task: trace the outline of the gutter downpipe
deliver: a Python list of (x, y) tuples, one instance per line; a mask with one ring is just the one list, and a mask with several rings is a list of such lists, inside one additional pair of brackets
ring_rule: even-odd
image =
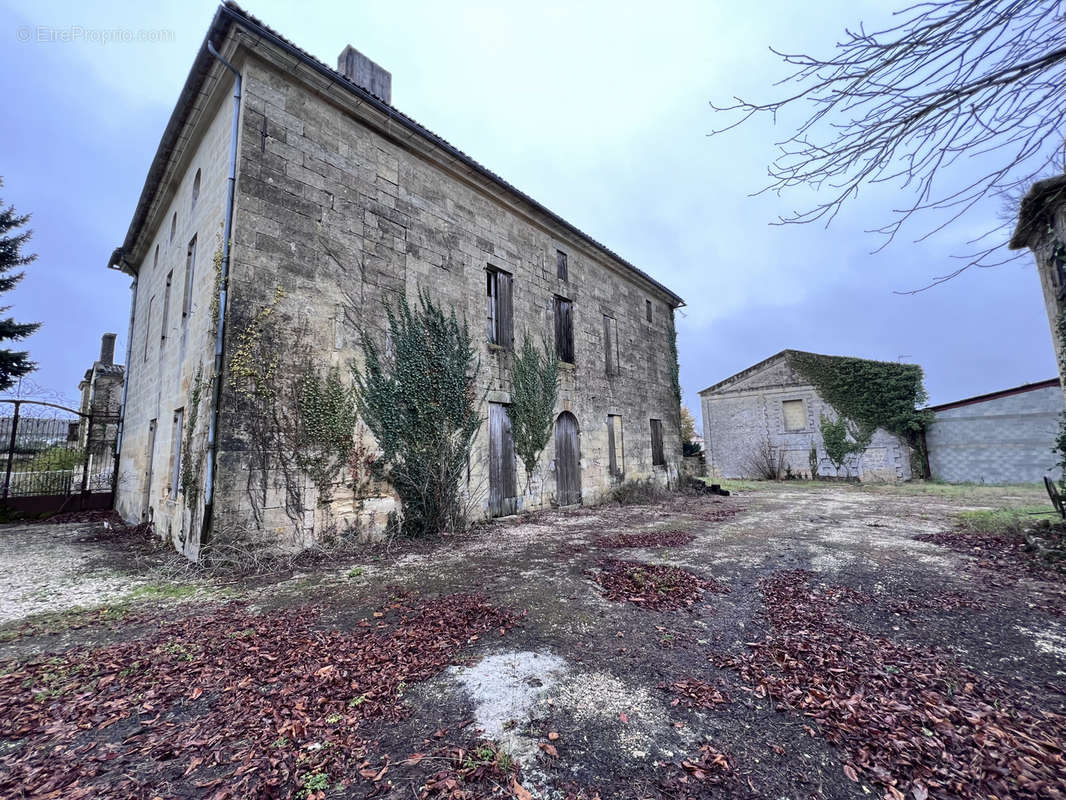
[(210, 417), (208, 433), (204, 498), (204, 507), (199, 545), (203, 547), (210, 528), (213, 510), (215, 470), (219, 416), (222, 391), (223, 351), (232, 230), (235, 192), (237, 150), (239, 142), (239, 121), (242, 86), (242, 74), (217, 51), (209, 39), (206, 44), (208, 51), (234, 75), (233, 112), (227, 194), (223, 237), (218, 312), (214, 359), (213, 405)]

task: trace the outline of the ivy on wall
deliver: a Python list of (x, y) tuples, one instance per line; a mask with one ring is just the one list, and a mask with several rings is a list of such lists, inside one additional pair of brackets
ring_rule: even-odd
[(539, 457), (551, 439), (557, 393), (559, 360), (554, 351), (545, 345), (542, 350), (537, 348), (527, 334), (523, 339), (522, 349), (513, 357), (511, 403), (506, 409), (511, 420), (514, 448), (525, 469), (528, 484), (531, 480)]
[(382, 452), (375, 464), (376, 476), (389, 481), (402, 502), (402, 531), (409, 535), (427, 535), (455, 529), (465, 523), (466, 516), (459, 489), (468, 462), (474, 437), (481, 424), (476, 386), (480, 368), (466, 323), (460, 323), (453, 312), (448, 315), (424, 292), (420, 292), (418, 305), (412, 308), (402, 296), (395, 307), (386, 304), (389, 347), (383, 352), (365, 327), (360, 333), (366, 364), (360, 372), (353, 367), (359, 416), (374, 435)]
[(874, 361), (862, 359), (794, 352), (790, 354), (791, 367), (815, 387), (822, 399), (835, 409), (840, 417), (854, 421), (859, 432), (882, 428), (901, 437), (913, 446), (920, 446), (921, 433), (931, 419), (931, 413), (918, 408), (927, 402), (922, 369), (916, 365)]
[(295, 382), (296, 406), (298, 412), (294, 454), (298, 466), (317, 486), (319, 504), (327, 504), (332, 498), (332, 490), (343, 468), (348, 465), (354, 444), (354, 433), (357, 421), (355, 393), (352, 387), (345, 385), (337, 369), (333, 367), (323, 376), (313, 369), (309, 369)]
[(202, 448), (198, 447), (200, 441), (196, 434), (199, 421), (199, 411), (206, 382), (204, 378), (202, 366), (198, 366), (195, 377), (192, 382), (186, 406), (186, 425), (182, 440), (181, 471), (181, 487), (185, 505), (189, 508), (195, 507), (199, 496), (201, 477), (204, 455)]

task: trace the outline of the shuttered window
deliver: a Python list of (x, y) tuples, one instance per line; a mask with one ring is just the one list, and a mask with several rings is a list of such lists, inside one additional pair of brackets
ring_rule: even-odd
[(617, 334), (617, 322), (615, 319), (605, 315), (604, 322), (605, 371), (607, 375), (616, 375), (620, 372), (619, 365), (619, 360)]
[(557, 277), (562, 280), (567, 281), (568, 279), (568, 258), (565, 252), (557, 250)]
[(173, 270), (171, 270), (166, 277), (165, 291), (163, 301), (160, 337), (161, 341), (161, 345), (164, 344), (167, 336), (168, 327), (169, 309), (171, 297), (171, 291), (173, 275)]
[(610, 476), (617, 478), (622, 478), (624, 474), (624, 461), (622, 431), (622, 419), (620, 415), (607, 415), (608, 452), (608, 463)]
[(657, 419), (650, 419), (651, 432), (652, 460), (653, 466), (665, 466), (666, 462), (664, 453), (662, 420)]
[(494, 268), (486, 270), (487, 334), (489, 342), (509, 350), (513, 349), (513, 279), (510, 274)]
[(783, 411), (784, 427), (786, 431), (802, 431), (806, 429), (807, 423), (803, 399), (783, 401), (782, 406)]
[(646, 321), (650, 323), (653, 321), (653, 308), (651, 299), (646, 299)]
[(573, 314), (572, 301), (556, 295), (554, 304), (555, 308), (554, 318), (555, 326), (555, 341), (556, 353), (560, 361), (571, 364), (575, 363), (574, 357)]
[(181, 489), (182, 455), (182, 438), (184, 422), (184, 409), (180, 408), (174, 411), (172, 437), (171, 472), (170, 498), (176, 498)]
[(195, 263), (196, 258), (197, 238), (194, 234), (188, 245), (183, 300), (182, 315), (183, 323), (186, 321), (191, 313)]

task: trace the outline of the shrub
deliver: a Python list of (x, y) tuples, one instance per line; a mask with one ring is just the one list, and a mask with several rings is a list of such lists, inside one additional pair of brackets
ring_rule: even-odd
[(385, 305), (392, 352), (384, 357), (365, 328), (360, 334), (366, 362), (362, 372), (353, 368), (359, 414), (376, 439), (382, 453), (373, 466), (378, 476), (390, 482), (400, 499), (403, 512), (402, 532), (414, 536), (437, 533), (465, 525), (466, 517), (458, 490), (481, 419), (477, 412), (476, 382), (479, 370), (467, 325), (432, 302), (428, 293), (420, 292), (418, 305), (413, 309), (402, 296), (395, 308)]

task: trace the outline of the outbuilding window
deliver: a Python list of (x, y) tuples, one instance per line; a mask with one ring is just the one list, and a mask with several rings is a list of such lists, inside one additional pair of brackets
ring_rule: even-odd
[(782, 402), (784, 425), (785, 430), (790, 432), (801, 431), (807, 429), (807, 422), (803, 399), (797, 399), (795, 400), (787, 400)]

